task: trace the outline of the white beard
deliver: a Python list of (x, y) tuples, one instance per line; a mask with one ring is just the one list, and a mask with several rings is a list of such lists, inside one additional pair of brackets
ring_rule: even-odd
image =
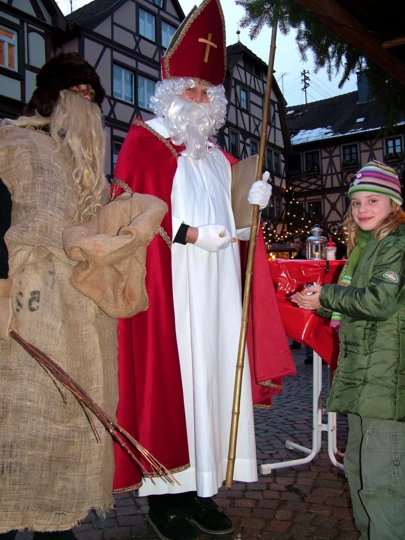
[(184, 155), (190, 156), (196, 159), (200, 159), (204, 156), (208, 149), (209, 143), (209, 138), (214, 134), (216, 122), (215, 114), (212, 106), (208, 103), (203, 104), (183, 99), (182, 97), (175, 95), (168, 108), (164, 117), (166, 127), (169, 131), (174, 144), (180, 145), (183, 144), (187, 147)]

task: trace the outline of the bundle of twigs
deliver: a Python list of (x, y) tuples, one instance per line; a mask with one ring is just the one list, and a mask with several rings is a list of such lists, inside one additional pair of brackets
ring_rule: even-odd
[(147, 472), (134, 452), (133, 449), (145, 459), (149, 463), (153, 474), (172, 484), (179, 483), (167, 469), (145, 448), (101, 408), (83, 389), (76, 381), (51, 358), (32, 344), (26, 341), (16, 331), (10, 330), (10, 336), (24, 348), (41, 366), (53, 379), (61, 383), (66, 389), (70, 391), (77, 400), (82, 408), (89, 422), (97, 440), (100, 439), (93, 421), (88, 411), (90, 411), (98, 418), (112, 438), (123, 450), (127, 455), (140, 469), (143, 474)]

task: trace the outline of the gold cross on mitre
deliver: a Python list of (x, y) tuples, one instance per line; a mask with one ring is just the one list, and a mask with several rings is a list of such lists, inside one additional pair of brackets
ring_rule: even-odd
[(199, 43), (205, 43), (206, 45), (205, 53), (204, 58), (204, 63), (208, 63), (210, 48), (211, 47), (217, 48), (219, 46), (210, 40), (212, 40), (212, 33), (208, 33), (208, 35), (207, 39), (201, 38), (197, 39)]

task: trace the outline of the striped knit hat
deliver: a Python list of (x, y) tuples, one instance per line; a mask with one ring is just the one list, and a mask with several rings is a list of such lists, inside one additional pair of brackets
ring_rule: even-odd
[(373, 192), (389, 196), (393, 201), (401, 205), (402, 205), (403, 201), (401, 194), (401, 185), (397, 174), (394, 169), (379, 161), (371, 161), (362, 167), (353, 178), (348, 191), (348, 195), (349, 199), (355, 193), (361, 191)]

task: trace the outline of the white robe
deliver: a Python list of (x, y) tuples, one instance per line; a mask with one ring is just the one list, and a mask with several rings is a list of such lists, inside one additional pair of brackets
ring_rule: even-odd
[[(146, 480), (138, 492), (142, 495), (197, 491), (199, 496), (208, 497), (217, 493), (226, 476), (235, 374), (242, 314), (240, 265), (238, 243), (232, 243), (226, 248), (215, 253), (210, 253), (192, 244), (185, 245), (174, 243), (172, 249), (173, 290), (176, 330), (186, 414), (187, 431), (190, 459), (190, 468), (175, 475), (181, 486), (172, 486), (158, 479)], [(198, 160), (180, 155), (171, 193), (173, 238), (182, 222), (195, 227), (211, 224), (224, 225), (233, 236), (237, 236), (231, 205), (231, 166), (218, 147), (212, 146), (204, 158)], [(248, 359), (246, 354), (242, 388), (234, 476), (234, 480), (248, 482), (257, 480), (257, 470), (253, 410)], [(147, 122), (164, 137), (170, 136), (158, 118)]]

